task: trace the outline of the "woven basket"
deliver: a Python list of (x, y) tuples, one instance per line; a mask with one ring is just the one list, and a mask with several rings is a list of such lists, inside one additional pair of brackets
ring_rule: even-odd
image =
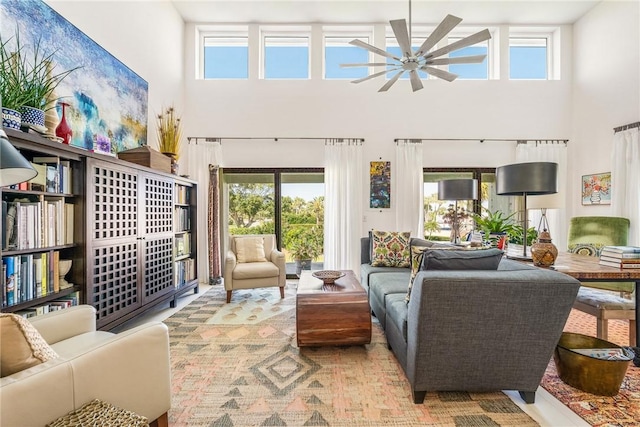
[(48, 424), (47, 427), (87, 427), (91, 426), (98, 427), (115, 427), (119, 426), (136, 427), (149, 427), (148, 419), (131, 411), (116, 407), (99, 399), (95, 399), (80, 408), (65, 415)]

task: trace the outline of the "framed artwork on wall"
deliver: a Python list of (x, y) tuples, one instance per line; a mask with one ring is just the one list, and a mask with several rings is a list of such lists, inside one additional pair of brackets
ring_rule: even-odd
[[(97, 137), (110, 140), (112, 154), (147, 144), (148, 83), (107, 51), (41, 0), (1, 0), (0, 5), (0, 33), (3, 41), (13, 45), (17, 34), (20, 38), (20, 45), (27, 48), (27, 55), (33, 56), (33, 46), (37, 45), (46, 53), (54, 53), (53, 74), (79, 66), (83, 67), (66, 76), (55, 90), (56, 97), (60, 97), (66, 105), (65, 118), (73, 133), (69, 144), (91, 150)], [(58, 120), (62, 115), (62, 107), (57, 105)], [(49, 128), (50, 133), (56, 132)]]
[(582, 201), (582, 205), (607, 205), (611, 204), (611, 172), (607, 172), (603, 173), (599, 173), (582, 176), (582, 188), (581, 193)]
[(386, 161), (372, 161), (370, 164), (370, 208), (374, 209), (385, 208), (390, 208), (390, 202), (391, 198), (390, 189), (390, 162)]

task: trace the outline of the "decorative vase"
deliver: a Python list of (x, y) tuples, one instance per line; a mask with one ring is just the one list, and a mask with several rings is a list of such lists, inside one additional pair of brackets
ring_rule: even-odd
[(13, 129), (20, 130), (21, 124), (21, 113), (15, 110), (3, 107), (2, 108), (2, 127)]
[(63, 143), (69, 145), (70, 141), (73, 134), (72, 130), (66, 120), (65, 111), (65, 107), (70, 104), (64, 103), (59, 103), (62, 107), (62, 116), (60, 122), (55, 130), (55, 135), (63, 139)]
[(44, 128), (45, 120), (45, 112), (42, 110), (37, 108), (26, 106), (21, 106), (20, 110), (22, 118), (22, 122), (21, 125), (25, 127), (32, 126), (39, 128)]
[(66, 281), (65, 277), (71, 269), (72, 264), (72, 260), (64, 260), (60, 259), (58, 264), (59, 268), (59, 279), (60, 289), (64, 289), (73, 286), (73, 285)]
[(171, 159), (171, 173), (175, 175), (179, 174), (178, 173), (178, 164), (177, 160), (176, 155), (175, 153), (164, 152), (161, 154), (163, 154)]
[(531, 254), (534, 265), (540, 267), (549, 267), (554, 264), (558, 254), (558, 251), (556, 247), (552, 242), (549, 232), (545, 228), (540, 234), (538, 239), (531, 247)]

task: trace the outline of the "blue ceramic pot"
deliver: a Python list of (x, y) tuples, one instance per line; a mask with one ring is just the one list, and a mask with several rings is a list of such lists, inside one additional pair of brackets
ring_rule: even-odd
[(44, 127), (45, 119), (45, 114), (43, 110), (26, 106), (21, 107), (22, 121), (22, 125), (33, 125), (41, 127)]
[(20, 130), (21, 122), (21, 113), (15, 110), (10, 109), (2, 107), (2, 126), (5, 128)]

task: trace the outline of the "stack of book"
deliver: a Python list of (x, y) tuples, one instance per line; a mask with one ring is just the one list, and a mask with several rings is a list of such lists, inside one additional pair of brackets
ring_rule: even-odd
[(632, 246), (604, 246), (601, 252), (599, 264), (607, 266), (626, 269), (631, 268), (640, 268), (640, 247)]

